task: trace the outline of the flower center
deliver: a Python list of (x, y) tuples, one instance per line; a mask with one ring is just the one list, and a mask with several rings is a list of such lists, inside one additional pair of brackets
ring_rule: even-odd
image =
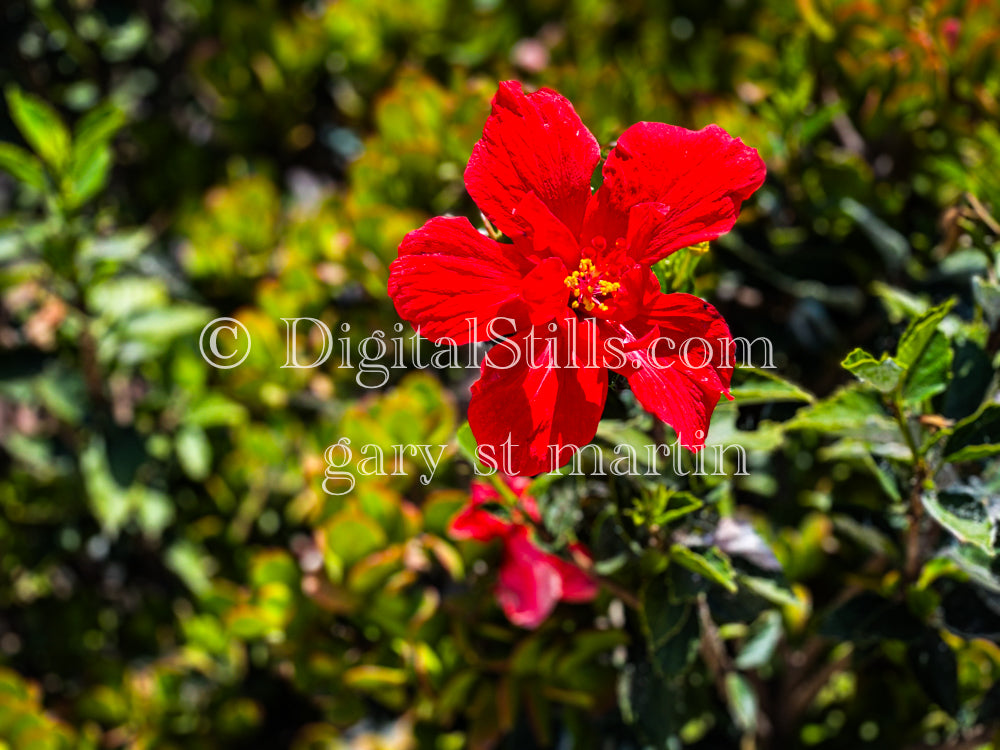
[(621, 283), (609, 280), (607, 269), (598, 269), (592, 258), (587, 256), (594, 254), (585, 250), (578, 269), (564, 279), (564, 283), (571, 291), (574, 299), (571, 304), (572, 308), (577, 309), (582, 307), (584, 311), (590, 312), (596, 309), (603, 312), (609, 310), (605, 300), (611, 299), (621, 287)]

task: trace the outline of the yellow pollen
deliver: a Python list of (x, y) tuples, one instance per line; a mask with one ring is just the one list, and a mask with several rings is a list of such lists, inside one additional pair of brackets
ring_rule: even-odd
[(578, 269), (567, 276), (564, 280), (565, 286), (570, 289), (575, 300), (571, 304), (571, 308), (578, 309), (582, 306), (585, 311), (590, 312), (595, 309), (605, 312), (609, 309), (604, 299), (611, 296), (621, 288), (621, 283), (609, 281), (600, 277), (604, 274), (600, 273), (591, 258), (584, 257), (580, 262)]

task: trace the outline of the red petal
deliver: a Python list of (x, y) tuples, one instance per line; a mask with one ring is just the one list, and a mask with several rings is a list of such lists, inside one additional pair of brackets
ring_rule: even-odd
[(471, 504), (477, 506), (491, 502), (502, 502), (502, 498), (500, 494), (494, 486), (484, 481), (473, 481), (470, 488)]
[(447, 337), (459, 344), (489, 340), (488, 323), (498, 317), (510, 317), (523, 326), (527, 324), (527, 307), (521, 299), (524, 270), (509, 244), (503, 245), (480, 234), (466, 218), (438, 217), (430, 220), (423, 227), (408, 234), (399, 246), (399, 257), (391, 264), (388, 291), (401, 317), (410, 322), (427, 338), (437, 341)]
[(520, 527), (507, 538), (505, 556), (500, 571), (497, 589), (497, 598), (509, 620), (517, 626), (532, 629), (538, 627), (550, 614), (562, 595), (562, 580), (560, 574), (551, 564), (551, 556), (530, 542), (528, 528)]
[(479, 507), (474, 498), (472, 503), (464, 508), (454, 516), (449, 527), (449, 535), (456, 539), (472, 539), (482, 542), (487, 542), (506, 535), (511, 525), (498, 517)]
[(644, 301), (643, 320), (658, 327), (660, 336), (672, 338), (678, 342), (678, 355), (685, 340), (689, 340), (688, 360), (697, 370), (702, 362), (707, 362), (706, 369), (714, 370), (727, 394), (733, 370), (734, 345), (728, 325), (713, 305), (693, 295), (678, 293), (666, 294), (655, 292), (647, 295)]
[[(537, 504), (537, 500), (533, 497), (525, 495), (520, 495), (518, 504), (520, 508), (528, 518), (536, 524), (542, 522), (541, 514)], [(515, 477), (518, 479), (530, 479), (527, 477)]]
[[(501, 475), (502, 480), (510, 487), (517, 499), (517, 506), (523, 514), (536, 523), (541, 523), (541, 516), (535, 498), (524, 493), (532, 481), (530, 477)], [(491, 502), (496, 503), (505, 503), (504, 499), (494, 486), (485, 481), (476, 480), (471, 484), (471, 503), (476, 506)], [(519, 515), (514, 518), (519, 519)]]
[[(599, 586), (596, 579), (590, 574), (571, 562), (552, 556), (552, 564), (560, 574), (561, 580), (562, 600), (569, 602), (584, 602), (592, 600), (598, 594)], [(574, 552), (579, 555), (589, 560), (591, 555), (580, 545), (574, 545)]]
[(681, 248), (714, 239), (730, 230), (736, 221), (741, 205), (764, 181), (766, 168), (756, 151), (714, 124), (696, 132), (662, 123), (640, 122), (625, 131), (610, 154), (603, 168), (604, 181), (588, 207), (585, 237), (604, 236), (609, 243), (620, 237), (628, 237), (630, 254), (640, 262), (650, 264)]
[[(656, 326), (657, 339), (627, 354), (629, 364), (620, 371), (627, 376), (632, 390), (642, 406), (674, 428), (682, 445), (692, 450), (699, 450), (704, 444), (713, 410), (721, 394), (727, 393), (732, 372), (733, 343), (725, 322), (713, 307), (699, 298), (684, 294), (657, 294), (648, 298), (645, 316), (629, 325)], [(624, 331), (626, 343), (637, 338), (630, 332)]]
[(533, 191), (527, 193), (515, 209), (515, 218), (521, 221), (523, 234), (514, 236), (514, 245), (526, 258), (542, 259), (554, 256), (562, 261), (565, 267), (575, 270), (579, 264), (580, 252), (577, 239), (564, 223), (554, 216), (550, 210)]
[(533, 504), (535, 499), (525, 495), (526, 490), (531, 483), (531, 479), (527, 477), (504, 476), (504, 479), (518, 498), (522, 501), (531, 501)]
[[(481, 447), (488, 446), (500, 469), (511, 475), (533, 475), (555, 470), (573, 458), (565, 446), (584, 446), (594, 438), (607, 395), (607, 369), (586, 365), (600, 364), (596, 357), (587, 355), (588, 323), (571, 318), (564, 321), (555, 335), (538, 328), (497, 344), (484, 359), (480, 378), (473, 386), (468, 415), (472, 431)], [(550, 445), (560, 447), (555, 462)], [(531, 350), (531, 333), (534, 337), (534, 359)]]
[(527, 310), (528, 321), (531, 326), (540, 326), (564, 314), (568, 306), (570, 291), (563, 282), (569, 274), (562, 261), (555, 257), (548, 257), (536, 265), (523, 281), (521, 287), (521, 297)]
[(485, 125), (482, 138), (475, 145), (465, 173), (465, 183), (468, 191), (480, 209), (497, 227), (510, 236), (524, 232), (525, 225), (514, 213), (526, 193), (533, 190), (541, 200), (575, 235), (579, 233), (590, 192), (591, 178), (600, 156), (599, 144), (584, 125), (568, 100), (552, 90), (544, 89), (526, 95), (518, 81), (501, 82), (492, 104), (492, 112)]

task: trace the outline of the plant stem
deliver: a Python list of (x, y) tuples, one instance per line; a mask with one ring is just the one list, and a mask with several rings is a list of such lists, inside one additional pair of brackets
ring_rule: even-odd
[(902, 403), (898, 394), (893, 403), (895, 419), (911, 452), (913, 460), (913, 475), (911, 481), (908, 516), (909, 524), (906, 535), (904, 573), (905, 581), (915, 581), (919, 576), (923, 553), (923, 543), (922, 524), (924, 512), (921, 496), (924, 482), (927, 476), (927, 466), (908, 424)]

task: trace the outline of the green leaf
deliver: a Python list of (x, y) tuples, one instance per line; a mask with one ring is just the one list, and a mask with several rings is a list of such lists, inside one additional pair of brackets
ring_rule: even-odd
[(80, 457), (80, 467), (90, 506), (104, 531), (112, 536), (116, 535), (130, 515), (131, 505), (126, 490), (118, 485), (111, 472), (103, 440), (94, 439), (82, 451)]
[(958, 491), (942, 491), (926, 490), (921, 497), (922, 503), (927, 512), (941, 525), (960, 541), (974, 544), (993, 556), (996, 552), (994, 524), (990, 517), (984, 500), (970, 493)]
[(188, 424), (180, 429), (175, 439), (175, 446), (178, 459), (182, 468), (187, 476), (196, 481), (201, 481), (208, 477), (211, 468), (212, 452), (211, 446), (205, 433), (201, 428), (193, 425)]
[(633, 507), (625, 511), (637, 525), (646, 526), (663, 526), (704, 506), (703, 501), (689, 492), (672, 490), (662, 485), (642, 488), (639, 497), (635, 498)]
[[(637, 461), (644, 468), (648, 467), (649, 457), (648, 447), (651, 441), (650, 437), (629, 421), (610, 419), (603, 419), (598, 423), (597, 437), (611, 446), (628, 446), (633, 450)], [(613, 460), (609, 453), (608, 460)]]
[(948, 313), (955, 302), (951, 300), (932, 308), (912, 321), (902, 336), (897, 351), (896, 360), (906, 368), (910, 368), (916, 363), (936, 331), (938, 326)]
[[(852, 438), (844, 438), (830, 446), (821, 449), (817, 454), (823, 461), (838, 460), (845, 460), (858, 464), (868, 470), (878, 481), (883, 490), (894, 500), (899, 501), (901, 496), (896, 478), (893, 472), (891, 463), (884, 458), (884, 453), (878, 458), (872, 454), (880, 450), (888, 449), (890, 444), (882, 443), (876, 446), (868, 441)], [(898, 445), (901, 451), (908, 450), (900, 443)]]
[(773, 656), (781, 637), (782, 631), (782, 619), (780, 613), (775, 610), (768, 610), (761, 615), (751, 628), (751, 633), (734, 662), (735, 666), (740, 669), (756, 669), (768, 664)]
[(130, 489), (130, 499), (136, 521), (145, 535), (150, 538), (158, 538), (166, 527), (173, 521), (175, 513), (174, 505), (165, 494), (154, 489), (137, 484)]
[(487, 473), (488, 469), (479, 459), (477, 455), (478, 445), (468, 422), (464, 422), (458, 429), (456, 433), (456, 440), (460, 453), (469, 463), (478, 468), (482, 472)]
[(887, 285), (881, 282), (873, 282), (871, 289), (874, 294), (880, 298), (884, 305), (891, 321), (895, 324), (905, 319), (921, 315), (928, 309), (928, 303), (904, 290)]
[(903, 402), (914, 404), (919, 403), (945, 389), (950, 378), (953, 353), (947, 337), (939, 331), (935, 331), (919, 359), (908, 371), (902, 392)]
[(857, 386), (849, 386), (836, 392), (831, 396), (811, 406), (800, 409), (786, 425), (786, 429), (809, 429), (827, 432), (838, 432), (859, 431), (869, 434), (875, 429), (894, 430), (895, 426), (888, 418), (875, 395)]
[(103, 145), (85, 149), (74, 148), (66, 179), (64, 191), (67, 205), (70, 209), (77, 208), (95, 196), (106, 184), (112, 161), (111, 151)]
[(679, 544), (674, 544), (670, 549), (670, 556), (673, 561), (690, 570), (720, 585), (732, 593), (737, 591), (735, 573), (729, 560), (724, 554), (715, 549), (711, 548), (703, 555)]
[(976, 460), (1000, 453), (1000, 404), (990, 404), (981, 411), (959, 422), (944, 446), (945, 461), (952, 462)]
[(904, 372), (903, 368), (894, 360), (884, 353), (880, 360), (876, 360), (867, 352), (857, 347), (841, 362), (841, 366), (848, 370), (864, 383), (873, 387), (883, 393), (888, 393), (897, 387)]
[(542, 474), (534, 478), (524, 491), (526, 495), (537, 498), (543, 497), (550, 489), (555, 482), (570, 473), (575, 468), (572, 461), (564, 466), (554, 471)]
[(0, 142), (0, 169), (6, 172), (19, 181), (41, 192), (45, 191), (48, 186), (48, 182), (43, 165), (36, 157), (16, 145)]
[(186, 411), (185, 418), (185, 423), (202, 427), (211, 427), (223, 425), (233, 426), (245, 423), (247, 416), (247, 410), (243, 405), (228, 398), (220, 393), (213, 392), (205, 395), (190, 405)]
[(641, 591), (640, 621), (647, 643), (647, 647), (653, 667), (661, 677), (673, 676), (683, 671), (692, 661), (696, 653), (699, 635), (698, 621), (693, 604), (688, 601), (676, 601), (672, 591), (669, 573), (650, 578)]
[(336, 570), (339, 565), (341, 570), (347, 569), (363, 558), (386, 545), (386, 534), (382, 527), (369, 517), (355, 510), (346, 509), (329, 519), (324, 528), (325, 553)]
[(991, 326), (995, 326), (1000, 320), (1000, 284), (988, 280), (982, 277), (976, 277), (972, 279), (974, 297), (984, 313)]
[(790, 607), (798, 609), (802, 607), (802, 602), (797, 598), (792, 590), (772, 579), (758, 576), (739, 575), (737, 579), (740, 585), (760, 597), (776, 605)]
[(687, 684), (677, 679), (671, 679), (673, 675), (664, 676), (656, 674), (652, 665), (645, 660), (639, 660), (638, 664), (627, 664), (620, 674), (616, 692), (623, 719), (626, 723), (634, 726), (634, 731), (642, 741), (642, 747), (670, 750), (682, 747), (678, 735), (694, 707)]
[(995, 556), (983, 551), (980, 547), (970, 544), (960, 544), (945, 551), (946, 559), (953, 561), (977, 586), (988, 590), (994, 593), (1000, 594), (1000, 556)]
[(406, 685), (408, 680), (407, 674), (404, 670), (374, 665), (359, 665), (348, 670), (344, 673), (343, 678), (345, 685), (366, 692), (377, 692), (387, 687), (400, 686)]
[(125, 327), (126, 335), (154, 345), (164, 345), (178, 337), (193, 333), (201, 329), (209, 318), (209, 311), (205, 308), (190, 304), (178, 304), (169, 308), (157, 309), (145, 312), (129, 320)]
[(756, 695), (748, 680), (742, 675), (736, 672), (728, 672), (725, 676), (725, 689), (731, 715), (735, 724), (744, 732), (751, 733), (755, 731), (758, 720), (759, 707)]
[(85, 417), (89, 406), (83, 374), (77, 370), (62, 366), (50, 366), (42, 376), (35, 379), (35, 388), (40, 400), (52, 415), (72, 425), (79, 424)]
[(983, 347), (971, 339), (953, 341), (953, 352), (952, 379), (942, 400), (941, 411), (943, 416), (957, 421), (962, 420), (978, 411), (983, 404), (993, 378), (995, 369), (992, 364), (990, 355)]
[(746, 405), (787, 401), (796, 401), (815, 402), (814, 397), (810, 394), (796, 385), (767, 370), (746, 368), (738, 369), (740, 384), (731, 388), (731, 394), (740, 405)]
[(107, 102), (89, 111), (78, 123), (73, 134), (74, 149), (82, 152), (89, 151), (108, 143), (126, 122), (125, 113), (113, 103)]
[(59, 116), (48, 104), (34, 96), (22, 92), (15, 86), (9, 86), (5, 92), (12, 119), (28, 143), (37, 154), (58, 172), (62, 171), (70, 155), (70, 137), (69, 132)]
[(664, 509), (654, 517), (653, 522), (660, 525), (665, 525), (673, 521), (699, 509), (704, 505), (703, 501), (689, 492), (678, 491), (668, 493)]
[(77, 256), (77, 263), (82, 266), (89, 266), (103, 261), (110, 262), (125, 263), (138, 257), (153, 241), (155, 235), (146, 227), (137, 229), (125, 230), (107, 236), (88, 238), (83, 241)]
[(848, 538), (855, 543), (892, 561), (898, 560), (900, 553), (889, 537), (872, 524), (859, 521), (845, 514), (837, 514), (832, 516), (835, 530), (841, 535)]
[(169, 292), (163, 279), (154, 277), (133, 275), (114, 276), (106, 281), (91, 285), (87, 290), (87, 301), (90, 309), (100, 316), (110, 321), (126, 321), (145, 311), (166, 307), (170, 304)]

